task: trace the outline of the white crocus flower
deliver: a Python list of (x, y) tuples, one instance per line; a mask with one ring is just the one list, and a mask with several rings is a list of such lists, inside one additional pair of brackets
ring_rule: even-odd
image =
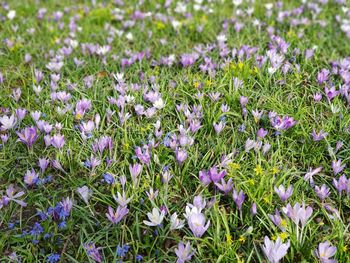
[(6, 116), (6, 115), (2, 117), (0, 117), (0, 123), (1, 125), (0, 130), (5, 131), (10, 129), (14, 127), (16, 123), (16, 119), (14, 115), (12, 114), (10, 117)]
[(160, 212), (160, 210), (156, 208), (153, 208), (152, 213), (147, 213), (147, 214), (149, 221), (144, 220), (143, 223), (148, 226), (157, 226), (161, 224), (165, 216), (164, 211)]

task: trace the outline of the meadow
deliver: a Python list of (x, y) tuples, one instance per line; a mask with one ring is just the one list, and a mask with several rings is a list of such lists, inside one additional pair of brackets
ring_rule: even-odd
[(350, 110), (350, 3), (345, 0), (280, 0), (121, 0), (107, 1), (7, 0), (0, 3), (0, 262), (263, 262), (350, 262)]

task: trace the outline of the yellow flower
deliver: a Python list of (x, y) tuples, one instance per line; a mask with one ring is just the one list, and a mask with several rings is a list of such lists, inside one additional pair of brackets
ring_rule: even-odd
[(82, 114), (81, 114), (78, 112), (75, 117), (78, 121), (79, 120), (82, 118)]
[(206, 79), (206, 85), (209, 86), (213, 83), (212, 82), (209, 78), (207, 81)]
[(253, 186), (254, 184), (255, 186), (255, 181), (252, 179), (251, 179), (247, 181), (249, 184)]
[(194, 86), (195, 88), (199, 88), (200, 84), (200, 82), (196, 81), (195, 83), (194, 81)]
[(162, 22), (158, 21), (157, 20), (156, 25), (157, 29), (160, 30), (161, 30), (165, 28), (165, 26)]
[(262, 165), (257, 165), (255, 169), (254, 170), (257, 176), (258, 175), (262, 175), (263, 171), (262, 167), (260, 166)]
[(276, 167), (273, 167), (272, 170), (273, 175), (277, 174), (279, 171), (280, 170)]
[(237, 163), (230, 163), (229, 165), (231, 169), (235, 170), (239, 170), (240, 169), (240, 165)]
[(255, 65), (254, 67), (254, 72), (257, 73), (259, 72), (259, 70)]
[(227, 244), (231, 245), (233, 243), (232, 236), (229, 234), (226, 235), (226, 240)]
[(231, 70), (232, 69), (236, 69), (236, 65), (235, 64), (231, 62), (230, 65)]
[(282, 225), (280, 226), (287, 227), (287, 221), (283, 219), (282, 219), (280, 223)]
[(271, 240), (275, 241), (277, 239), (275, 235), (274, 234), (271, 238)]
[(270, 203), (270, 201), (268, 197), (267, 196), (262, 199), (268, 204)]
[(343, 252), (347, 252), (348, 248), (347, 245), (343, 245), (342, 248), (341, 248)]
[(289, 235), (287, 233), (283, 232), (279, 234), (279, 236), (283, 242), (286, 238), (288, 238)]
[(124, 149), (129, 149), (130, 147), (129, 143), (124, 143), (123, 145)]
[(241, 71), (242, 70), (244, 66), (245, 65), (241, 62), (238, 63), (238, 67)]
[(241, 235), (239, 239), (240, 242), (243, 243), (245, 242), (246, 238), (245, 237)]
[(322, 222), (321, 220), (319, 223), (320, 226), (323, 226), (324, 224), (323, 220)]

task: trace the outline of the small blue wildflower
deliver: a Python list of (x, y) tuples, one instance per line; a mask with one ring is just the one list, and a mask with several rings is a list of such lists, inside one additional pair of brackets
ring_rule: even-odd
[(15, 225), (15, 223), (9, 222), (8, 225), (9, 230), (10, 229), (14, 229)]
[(246, 128), (247, 127), (243, 124), (239, 126), (238, 129), (239, 132), (244, 132)]
[(30, 231), (30, 235), (35, 236), (36, 236), (40, 235), (43, 231), (44, 230), (42, 226), (41, 227), (40, 223), (36, 222), (33, 227)]
[(34, 239), (33, 241), (32, 239), (32, 243), (36, 245), (39, 243), (39, 240)]
[(48, 255), (46, 259), (46, 262), (51, 263), (55, 263), (59, 261), (60, 259), (60, 255), (55, 253), (51, 253), (53, 254)]
[(88, 161), (86, 161), (82, 164), (87, 168), (91, 168), (91, 162), (87, 160)]
[(110, 185), (114, 184), (115, 181), (113, 176), (112, 175), (108, 173), (104, 173), (103, 176), (104, 179), (102, 180), (104, 181), (108, 184)]
[(43, 239), (48, 239), (53, 236), (52, 235), (51, 233), (50, 233), (45, 233), (43, 237), (45, 238)]
[(128, 252), (130, 248), (130, 246), (129, 245), (125, 245), (121, 246), (118, 245), (116, 251), (117, 256), (120, 257), (125, 257)]
[(59, 223), (58, 226), (59, 229), (63, 229), (66, 228), (66, 221), (63, 221)]
[(142, 262), (143, 258), (143, 256), (139, 254), (138, 255), (137, 254), (135, 258), (137, 262)]

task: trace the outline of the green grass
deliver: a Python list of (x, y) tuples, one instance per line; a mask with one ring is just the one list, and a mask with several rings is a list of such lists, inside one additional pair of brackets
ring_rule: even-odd
[[(0, 211), (0, 262), (8, 262), (10, 254), (14, 252), (26, 262), (44, 262), (50, 253), (61, 254), (61, 262), (93, 262), (82, 245), (91, 241), (99, 247), (104, 262), (115, 262), (119, 258), (116, 254), (117, 245), (129, 244), (130, 250), (122, 262), (136, 262), (136, 255), (143, 255), (143, 262), (176, 262), (174, 250), (180, 241), (189, 242), (196, 252), (192, 258), (192, 262), (267, 262), (262, 250), (264, 237), (275, 238), (283, 232), (271, 222), (268, 215), (290, 203), (303, 202), (314, 209), (312, 217), (303, 230), (303, 240), (298, 242), (296, 225), (286, 217), (286, 239), (292, 242), (284, 262), (313, 262), (317, 260), (313, 253), (319, 243), (327, 240), (337, 247), (336, 259), (340, 262), (349, 262), (349, 227), (350, 203), (348, 194), (340, 195), (332, 184), (333, 176), (332, 161), (341, 159), (347, 166), (342, 173), (349, 177), (350, 115), (346, 100), (340, 95), (329, 103), (322, 87), (317, 83), (316, 74), (323, 68), (331, 69), (330, 62), (343, 60), (350, 52), (349, 38), (341, 31), (335, 16), (346, 17), (340, 5), (330, 0), (324, 5), (318, 4), (322, 11), (316, 15), (305, 3), (303, 14), (291, 18), (307, 18), (310, 24), (293, 26), (289, 18), (280, 23), (277, 18), (279, 10), (275, 7), (271, 18), (265, 15), (267, 1), (244, 2), (238, 9), (254, 8), (253, 14), (239, 16), (231, 1), (203, 1), (202, 7), (212, 8), (212, 13), (202, 10), (196, 11), (191, 0), (187, 10), (192, 17), (175, 12), (176, 0), (166, 10), (164, 1), (125, 1), (125, 5), (118, 7), (124, 16), (121, 21), (114, 17), (116, 5), (109, 1), (99, 2), (94, 6), (88, 1), (46, 1), (40, 3), (29, 1), (8, 1), (10, 8), (17, 11), (13, 21), (6, 19), (0, 23), (0, 71), (5, 78), (0, 87), (0, 106), (10, 112), (0, 111), (0, 117), (14, 113), (17, 108), (44, 113), (42, 119), (52, 124), (61, 123), (65, 141), (64, 148), (45, 147), (43, 131), (31, 150), (18, 140), (16, 132), (36, 124), (29, 114), (11, 130), (0, 132), (11, 137), (0, 147), (0, 194), (11, 184), (25, 192), (26, 208), (12, 202)], [(152, 106), (144, 98), (143, 90), (155, 87), (161, 94), (166, 106), (150, 118), (137, 116), (131, 103), (124, 107), (132, 116), (121, 125), (118, 115), (120, 108), (108, 102), (110, 97), (117, 99), (120, 94), (115, 88), (116, 82), (112, 74), (123, 72), (126, 86), (140, 85), (141, 91), (129, 90), (126, 94), (134, 97), (134, 105), (141, 104), (146, 108)], [(206, 54), (217, 66), (215, 77), (203, 72), (198, 67), (205, 61), (201, 56), (193, 66), (183, 68), (179, 62), (182, 54), (193, 52), (198, 45), (218, 44), (216, 38), (221, 32), (226, 35), (229, 52), (244, 45), (259, 48), (251, 58), (239, 60), (235, 58), (225, 66), (219, 50), (215, 48)], [(182, 165), (177, 164), (173, 150), (162, 143), (168, 133), (179, 134), (179, 125), (188, 125), (187, 117), (175, 107), (181, 103), (202, 108), (201, 128), (191, 136), (194, 140), (193, 146), (186, 147), (188, 157)], [(201, 238), (195, 238), (187, 224), (181, 230), (169, 231), (170, 215), (175, 212), (184, 220), (185, 207), (197, 195), (202, 195), (207, 202), (215, 197), (216, 201), (212, 207), (203, 210), (211, 225)], [(238, 211), (230, 194), (225, 196), (212, 185), (203, 187), (198, 177), (199, 171), (218, 165), (223, 155), (231, 153), (233, 157), (225, 179), (232, 178), (235, 190), (243, 190), (246, 198), (242, 210)], [(267, 26), (273, 26), (276, 34), (291, 44), (285, 56), (291, 65), (291, 71), (285, 75), (279, 70), (273, 74), (268, 74), (269, 62), (257, 69), (254, 55), (265, 55), (271, 40), (267, 32)], [(64, 60), (57, 89), (72, 94), (68, 104), (51, 100), (50, 72), (46, 67), (52, 53), (57, 54), (67, 38), (75, 39), (79, 44)], [(39, 244), (32, 244), (34, 237), (21, 235), (39, 221), (37, 211), (45, 211), (66, 197), (71, 197), (75, 204), (63, 230), (58, 228), (58, 224), (50, 219), (41, 222), (44, 232), (38, 238)], [(111, 173), (116, 179), (126, 175), (125, 193), (133, 199), (128, 205), (129, 213), (118, 225), (112, 225), (105, 215), (109, 205), (115, 209), (118, 205), (111, 195), (123, 189), (119, 181), (111, 186), (102, 181), (104, 173)], [(41, 178), (52, 174), (52, 182), (39, 186), (28, 187), (23, 180), (25, 172), (33, 168), (38, 172), (38, 157), (59, 160), (65, 172), (50, 167)], [(133, 185), (128, 165), (137, 161), (134, 149), (153, 140), (157, 145), (151, 152), (151, 162), (149, 166), (144, 165), (139, 184)], [(322, 203), (313, 189), (303, 178), (308, 169), (323, 166), (322, 172), (314, 177), (316, 185), (326, 184), (330, 189), (331, 195)], [(298, 121), (296, 125), (276, 136), (267, 116), (273, 110), (280, 116), (288, 115)], [(246, 139), (257, 139), (256, 133), (262, 126), (269, 134), (260, 141), (271, 144), (271, 150), (264, 156), (260, 150), (245, 152)], [(81, 46), (84, 42), (107, 46), (107, 38), (113, 36), (111, 27), (115, 29), (110, 51), (103, 60), (100, 56), (83, 54)], [(148, 227), (143, 222), (152, 208), (166, 206), (168, 213), (161, 228)], [(114, 146), (111, 153), (95, 154), (92, 149), (93, 140), (105, 135), (112, 137)], [(81, 121), (94, 120), (97, 113), (101, 118), (100, 126), (93, 131), (92, 138), (84, 140), (78, 127)], [(76, 103), (83, 98), (90, 99), (93, 108), (78, 121), (73, 114)], [(122, 69), (120, 59), (141, 51), (150, 51), (151, 56)], [(273, 188), (281, 184), (294, 186), (293, 194), (286, 203), (281, 202)], [(38, 97), (32, 89), (35, 84), (34, 69), (41, 69), (45, 76), (40, 84), (43, 89)], [(75, 189), (87, 185), (93, 192), (88, 204), (83, 202)], [(136, 9), (151, 15), (142, 20), (136, 20), (132, 27), (124, 26)], [(171, 67), (155, 66), (152, 62), (173, 54), (177, 60)], [(310, 135), (313, 129), (329, 132), (327, 138), (315, 143)], [(166, 165), (174, 176), (168, 185), (161, 183), (161, 173)], [(83, 165), (92, 155), (101, 159), (101, 164), (93, 170)], [(283, 10), (292, 10), (302, 5), (300, 1), (283, 1)], [(49, 17), (58, 10), (64, 12), (62, 19), (63, 29)], [(325, 202), (339, 210), (340, 218), (330, 218), (331, 213), (324, 208)], [(220, 134), (216, 134), (212, 126), (223, 118), (227, 124)], [(248, 97), (247, 116), (243, 116), (239, 100), (240, 96)], [(73, 35), (68, 28), (72, 16), (78, 16), (76, 22), (78, 29)], [(161, 121), (162, 136), (157, 139), (154, 134), (154, 123)], [(313, 58), (305, 60), (304, 51), (317, 45)], [(94, 76), (93, 87), (85, 88), (83, 79), (89, 75)], [(259, 109), (265, 113), (260, 121), (255, 121), (251, 111)], [(146, 193), (151, 187), (160, 193), (151, 202)], [(37, 12), (42, 6), (48, 10), (44, 20), (37, 19)], [(339, 76), (331, 75), (329, 80), (338, 88), (342, 81)], [(17, 102), (13, 97), (13, 91), (19, 87), (23, 93)], [(235, 19), (245, 25), (239, 33), (234, 30)], [(242, 88), (234, 88), (233, 77), (243, 80)], [(337, 153), (329, 151), (340, 141), (345, 144)], [(314, 93), (323, 93), (323, 99), (317, 103), (313, 99)], [(257, 204), (258, 213), (252, 217), (250, 210), (253, 203)], [(219, 101), (213, 101), (208, 94), (221, 93)], [(169, 19), (181, 22), (179, 29), (174, 29)], [(69, 107), (68, 113), (60, 114), (56, 107)], [(76, 67), (73, 58), (85, 60), (81, 67)], [(221, 111), (221, 104), (226, 104), (230, 109), (226, 114)], [(24, 63), (25, 53), (32, 56), (32, 62)], [(253, 25), (254, 19), (258, 19), (262, 25), (260, 29)], [(160, 13), (168, 17), (167, 22), (161, 22)], [(226, 32), (222, 24), (231, 19)], [(14, 41), (13, 47), (8, 47), (5, 40)], [(2, 8), (0, 14), (6, 17), (8, 11)], [(332, 112), (332, 105), (340, 108), (337, 113)], [(257, 174), (255, 170), (260, 165), (263, 173)], [(133, 41), (126, 38), (127, 33), (132, 33)], [(323, 27), (318, 24), (321, 20), (328, 22)], [(196, 26), (203, 26), (203, 31), (197, 32)], [(77, 84), (75, 88), (69, 89), (69, 83)], [(294, 49), (300, 49), (300, 54), (294, 55)], [(107, 159), (113, 159), (112, 165), (107, 165)], [(51, 237), (44, 239), (44, 233), (50, 233)], [(27, 30), (32, 28), (36, 31), (31, 35)], [(197, 92), (203, 92), (203, 97), (199, 98)], [(8, 224), (16, 222), (12, 230)], [(246, 130), (239, 131), (243, 123)]]

